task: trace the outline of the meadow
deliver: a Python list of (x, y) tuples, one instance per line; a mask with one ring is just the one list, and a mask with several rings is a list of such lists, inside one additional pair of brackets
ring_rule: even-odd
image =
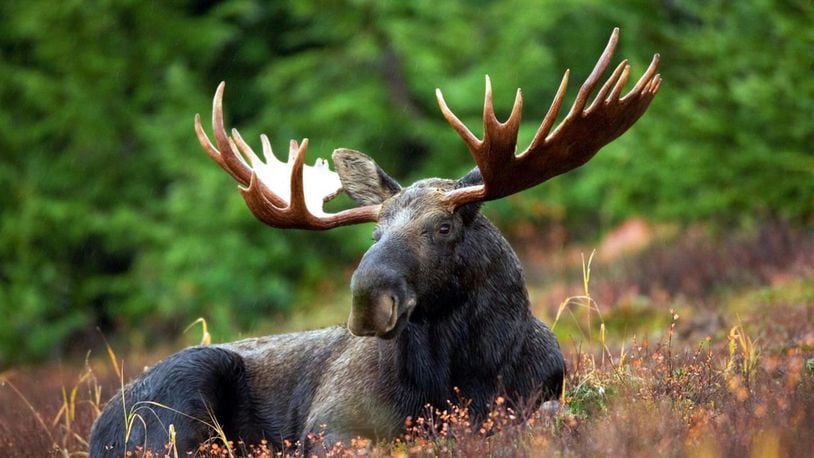
[[(486, 423), (471, 424), (465, 402), (429, 408), (425, 418), (405, 419), (405, 434), (391, 443), (374, 443), (362, 437), (349, 444), (320, 445), (321, 436), (313, 436), (319, 455), (330, 456), (648, 456), (807, 456), (814, 444), (814, 234), (777, 223), (725, 236), (700, 227), (679, 229), (633, 221), (612, 232), (596, 247), (567, 244), (557, 249), (544, 239), (515, 234), (526, 271), (535, 314), (554, 328), (568, 362), (568, 375), (559, 410), (548, 405), (536, 411), (506, 409), (504, 398), (498, 398)], [(196, 323), (170, 347), (144, 354), (102, 344), (84, 360), (7, 370), (0, 393), (0, 443), (5, 455), (38, 456), (49, 450), (52, 456), (85, 456), (91, 423), (107, 399), (125, 380), (189, 340), (211, 341), (205, 322)], [(347, 294), (336, 292), (326, 310), (304, 307), (288, 321), (278, 323), (269, 333), (338, 323), (349, 308)], [(200, 456), (298, 456), (298, 443), (285, 450), (271, 450), (267, 444), (242, 444), (236, 437), (201, 445)], [(136, 450), (132, 456), (163, 456)]]

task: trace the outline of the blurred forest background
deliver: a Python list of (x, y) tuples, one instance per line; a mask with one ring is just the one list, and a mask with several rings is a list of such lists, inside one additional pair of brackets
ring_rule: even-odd
[(235, 183), (201, 151), (191, 125), (196, 111), (208, 119), (215, 85), (226, 80), (227, 126), (237, 126), (252, 145), (259, 146), (258, 134), (267, 132), (278, 154), (285, 153), (289, 138), (311, 138), (309, 162), (341, 146), (366, 151), (403, 184), (425, 176), (459, 177), (473, 166), (467, 151), (435, 106), (434, 88), (441, 87), (451, 107), (471, 126), (480, 126), (484, 73), (492, 76), (499, 116), (507, 116), (516, 87), (524, 88), (525, 104), (520, 144), (524, 147), (546, 112), (565, 68), (572, 68), (571, 98), (599, 56), (613, 27), (621, 26), (621, 40), (614, 63), (629, 57), (635, 79), (643, 72), (654, 52), (661, 52), (664, 83), (649, 112), (625, 135), (603, 150), (588, 166), (525, 193), (488, 205), (484, 211), (509, 233), (528, 226), (542, 233), (555, 227), (572, 240), (593, 240), (629, 217), (725, 230), (754, 227), (769, 219), (810, 228), (814, 217), (814, 6), (809, 0), (763, 1), (634, 0), (625, 2), (540, 0), (379, 2), (367, 0), (325, 1), (0, 1), (0, 266), (0, 367), (85, 351), (100, 341), (99, 331), (143, 345), (166, 340), (201, 315), (207, 317), (216, 336), (235, 336), (317, 297), (314, 291), (345, 289), (350, 270), (369, 244), (371, 226), (350, 227), (319, 234), (270, 229), (254, 219), (237, 193)]

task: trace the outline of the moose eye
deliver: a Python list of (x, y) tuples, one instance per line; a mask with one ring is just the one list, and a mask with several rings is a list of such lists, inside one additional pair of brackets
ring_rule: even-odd
[(439, 225), (438, 229), (438, 233), (441, 235), (448, 235), (451, 231), (451, 225), (448, 223), (443, 223)]

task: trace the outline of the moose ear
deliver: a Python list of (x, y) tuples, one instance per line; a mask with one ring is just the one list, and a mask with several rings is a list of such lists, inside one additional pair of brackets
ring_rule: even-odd
[(353, 150), (341, 148), (333, 151), (332, 158), (344, 190), (358, 205), (372, 205), (379, 204), (390, 198), (401, 190), (401, 186), (381, 169), (369, 156)]
[(471, 186), (479, 185), (483, 184), (483, 181), (481, 173), (478, 167), (474, 167), (471, 171), (461, 178), (456, 182), (456, 188), (461, 188)]

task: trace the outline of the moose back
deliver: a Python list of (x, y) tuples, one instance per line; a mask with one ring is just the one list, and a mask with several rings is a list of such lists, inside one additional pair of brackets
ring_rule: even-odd
[[(216, 91), (212, 115), (215, 144), (211, 144), (196, 115), (195, 129), (204, 151), (241, 185), (239, 191), (257, 218), (273, 227), (324, 230), (343, 225), (375, 222), (374, 241), (351, 278), (352, 303), (347, 326), (249, 339), (228, 344), (187, 348), (156, 364), (113, 397), (94, 424), (90, 444), (92, 456), (118, 455), (137, 446), (163, 452), (172, 425), (178, 450), (184, 452), (221, 433), (231, 440), (257, 444), (264, 439), (279, 450), (284, 440), (306, 444), (306, 435), (326, 427), (328, 442), (362, 436), (377, 439), (392, 438), (400, 432), (406, 417), (422, 415), (427, 404), (444, 408), (448, 402), (468, 401), (472, 421), (482, 421), (498, 393), (517, 405), (534, 406), (560, 395), (566, 366), (556, 340), (549, 328), (532, 315), (520, 263), (504, 236), (480, 213), (480, 203), (517, 193), (584, 164), (602, 147), (626, 131), (644, 112), (660, 87), (657, 55), (630, 93), (620, 96), (631, 70), (625, 60), (617, 66), (589, 105), (588, 100), (608, 66), (619, 38), (617, 28), (595, 67), (578, 92), (572, 108), (552, 131), (566, 91), (569, 73), (565, 73), (555, 97), (530, 146), (519, 155), (515, 152), (523, 101), (519, 90), (510, 117), (504, 124), (495, 119), (490, 82), (487, 76), (483, 119), (485, 136), (480, 140), (450, 111), (439, 90), (436, 94), (444, 116), (463, 140), (478, 167), (458, 180), (430, 178), (403, 187), (366, 155), (347, 149), (337, 149), (332, 156), (336, 173), (321, 159), (313, 166), (303, 165), (308, 141), (291, 142), (288, 162), (277, 161), (266, 137), (262, 136), (264, 163), (234, 129), (229, 136), (223, 124), (223, 82)], [(344, 190), (359, 206), (336, 213), (324, 213), (322, 204)]]

